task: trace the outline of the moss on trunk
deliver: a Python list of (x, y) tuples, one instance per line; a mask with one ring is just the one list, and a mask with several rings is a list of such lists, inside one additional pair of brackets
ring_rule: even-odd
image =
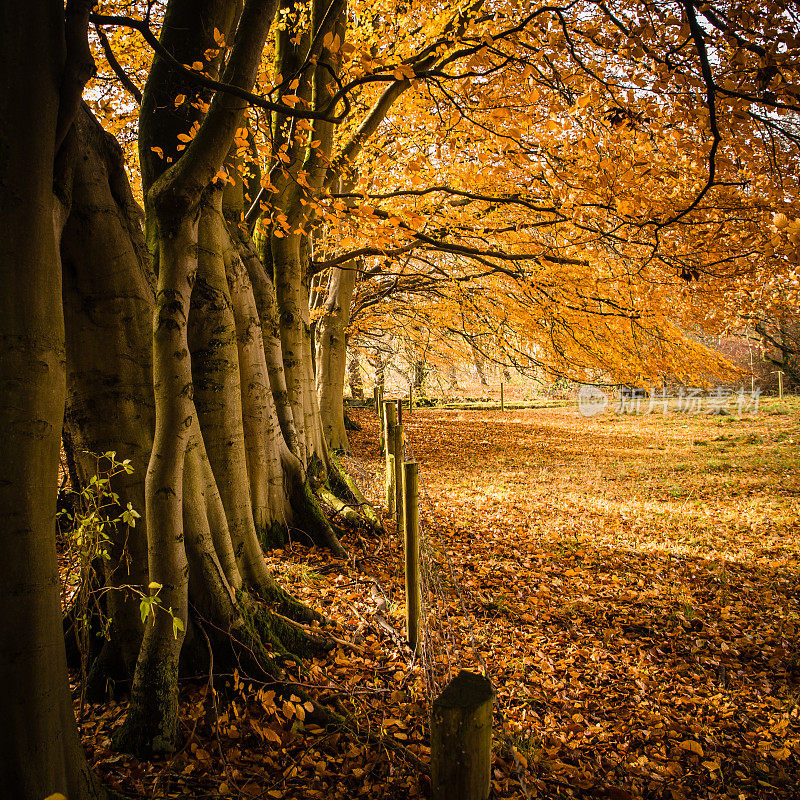
[(137, 671), (132, 690), (129, 711), (124, 723), (113, 736), (113, 746), (117, 749), (144, 758), (173, 752), (175, 748), (178, 717), (178, 657), (163, 660), (153, 659), (143, 659)]

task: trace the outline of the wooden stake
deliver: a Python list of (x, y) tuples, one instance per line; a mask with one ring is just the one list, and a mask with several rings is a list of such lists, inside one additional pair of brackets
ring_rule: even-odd
[(504, 384), (501, 380), (500, 385), (500, 410), (503, 411), (505, 410), (504, 399)]
[(403, 411), (403, 405), (402, 398), (397, 398), (397, 418), (398, 424), (402, 425), (403, 421), (402, 413)]
[(783, 372), (779, 370), (775, 370), (772, 374), (778, 374), (779, 392), (779, 399), (782, 400), (783, 392)]
[(463, 670), (449, 684), (433, 704), (431, 720), (431, 775), (433, 800), (487, 800), (490, 788), (490, 780), (493, 691), (489, 680), (483, 676)]
[(395, 499), (394, 507), (396, 515), (397, 528), (397, 532), (402, 542), (403, 532), (403, 463), (404, 459), (403, 436), (403, 425), (398, 423), (394, 427), (393, 446), (393, 451), (395, 471), (394, 479)]
[(413, 385), (409, 383), (409, 413), (413, 408)]
[(406, 626), (408, 642), (412, 650), (416, 650), (419, 642), (421, 610), (419, 563), (419, 526), (418, 503), (418, 464), (414, 462), (403, 462), (403, 511), (405, 542), (405, 579), (406, 601)]
[(380, 449), (386, 453), (386, 432), (385, 411), (383, 403), (382, 394), (378, 391), (377, 399), (378, 401), (378, 412), (380, 424)]
[(383, 401), (383, 431), (384, 449), (386, 461), (386, 493), (385, 498), (388, 515), (395, 514), (396, 489), (395, 484), (394, 446), (396, 422), (396, 404), (392, 401)]

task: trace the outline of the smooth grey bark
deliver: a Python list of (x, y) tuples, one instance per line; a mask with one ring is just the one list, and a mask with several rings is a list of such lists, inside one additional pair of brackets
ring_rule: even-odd
[(266, 273), (265, 260), (271, 265), (271, 253), (268, 249), (262, 256), (258, 254), (254, 245), (245, 234), (238, 230), (236, 244), (250, 281), (261, 326), (264, 353), (268, 372), (270, 387), (280, 425), (286, 441), (294, 453), (298, 452), (298, 434), (294, 421), (294, 416), (286, 383), (277, 299), (273, 279)]
[(153, 364), (156, 422), (154, 442), (146, 477), (145, 495), (148, 524), (148, 568), (151, 585), (161, 599), (150, 623), (146, 625), (134, 675), (129, 711), (119, 743), (129, 741), (136, 750), (163, 752), (172, 750), (177, 729), (179, 656), (188, 622), (188, 596), (189, 568), (184, 541), (183, 516), (183, 489), (184, 459), (197, 413), (194, 405), (187, 330), (191, 292), (197, 268), (197, 219), (187, 215), (170, 232), (170, 236), (160, 238), (159, 271), (155, 308), (153, 343)]
[[(135, 671), (129, 712), (116, 740), (119, 747), (143, 754), (172, 751), (177, 727), (177, 680), (182, 642), (189, 626), (188, 596), (216, 587), (209, 597), (217, 630), (243, 633), (246, 650), (263, 649), (262, 637), (283, 650), (283, 636), (297, 648), (309, 637), (286, 620), (278, 621), (272, 611), (304, 622), (320, 616), (286, 595), (269, 575), (256, 533), (251, 478), (259, 441), (246, 442), (246, 432), (258, 415), (249, 387), (268, 371), (253, 361), (253, 350), (243, 345), (256, 339), (238, 326), (230, 287), (235, 251), (222, 214), (222, 193), (218, 174), (231, 149), (235, 133), (243, 121), (245, 102), (229, 93), (217, 93), (196, 134), (177, 161), (157, 177), (147, 191), (148, 235), (158, 266), (153, 342), (153, 369), (155, 404), (155, 433), (145, 486), (148, 532), (149, 576), (160, 603), (145, 632)], [(262, 48), (276, 9), (274, 4), (246, 0), (222, 79), (245, 90), (253, 85)], [(256, 300), (244, 303), (241, 294), (250, 288), (237, 284), (238, 321), (245, 329)], [(208, 505), (204, 516), (187, 503), (187, 489), (203, 488)], [(328, 523), (314, 521), (338, 556), (344, 553)], [(288, 469), (284, 485), (290, 499), (299, 494), (296, 480)], [(194, 43), (203, 52), (205, 30), (198, 30)], [(273, 518), (279, 520), (287, 505), (285, 495)], [(237, 4), (219, 3), (219, 14)], [(257, 515), (266, 511), (260, 494)], [(187, 11), (185, 1), (174, 4)]]
[[(84, 108), (68, 141), (73, 165), (61, 183), (71, 199), (71, 210), (62, 239), (65, 278), (64, 297), (70, 331), (67, 363), (70, 380), (68, 431), (81, 445), (95, 451), (116, 450), (120, 458), (135, 455), (133, 461), (147, 463), (153, 445), (154, 395), (152, 380), (152, 321), (155, 304), (149, 261), (143, 254), (143, 234), (115, 143)], [(216, 207), (203, 225), (213, 233), (203, 244), (208, 255), (216, 238), (225, 264), (216, 256), (211, 274), (224, 305), (223, 313), (206, 304), (192, 311), (198, 338), (206, 337), (211, 368), (199, 357), (193, 366), (192, 380), (200, 386), (219, 379), (218, 358), (223, 351), (235, 374), (237, 358), (241, 377), (229, 382), (224, 391), (210, 393), (228, 418), (252, 417), (245, 439), (250, 452), (260, 451), (259, 459), (269, 465), (264, 491), (267, 505), (259, 511), (267, 518), (278, 521), (285, 537), (286, 525), (307, 525), (302, 513), (295, 514), (291, 498), (303, 495), (302, 468), (284, 442), (264, 377), (262, 399), (271, 414), (253, 413), (255, 363), (266, 373), (259, 323), (246, 273)], [(218, 486), (229, 487), (231, 480), (248, 482), (248, 468), (242, 458), (218, 466), (219, 485), (206, 452), (206, 440), (217, 446), (227, 435), (228, 420), (207, 420), (204, 430), (197, 415), (190, 425), (183, 468), (182, 526), (189, 573), (188, 593), (201, 616), (222, 632), (243, 625), (235, 591), (246, 589), (270, 600), (283, 614), (310, 620), (314, 615), (285, 595), (268, 573), (250, 522), (250, 545), (245, 549), (239, 524), (240, 559), (236, 557), (227, 513)], [(103, 593), (105, 598), (119, 598), (120, 604), (108, 603), (112, 622), (110, 639), (91, 673), (103, 689), (106, 677), (130, 679), (143, 635), (136, 594), (122, 590)], [(113, 487), (144, 516), (135, 529), (115, 532), (114, 560), (105, 577), (105, 588), (123, 585), (145, 591), (149, 582), (144, 523), (147, 517), (142, 497), (144, 468)], [(241, 502), (235, 510), (240, 519), (258, 511)], [(221, 327), (229, 332), (226, 348), (216, 346)], [(130, 626), (126, 625), (125, 606), (131, 605)], [(124, 548), (124, 557), (117, 562), (117, 552)], [(238, 406), (248, 411), (231, 413)], [(206, 268), (208, 257), (199, 260)]]
[(0, 454), (0, 539), (3, 555), (0, 564), (0, 596), (5, 620), (0, 631), (0, 749), (0, 787), (9, 798), (42, 798), (58, 791), (73, 800), (87, 800), (104, 796), (92, 777), (79, 742), (67, 680), (66, 659), (61, 620), (54, 522), (60, 439), (65, 399), (65, 351), (58, 246), (65, 210), (53, 194), (56, 133), (64, 58), (64, 5), (52, 0), (31, 0), (27, 3), (3, 3), (0, 7), (0, 30), (7, 33), (0, 51), (0, 169), (2, 241), (0, 251), (0, 397), (0, 426), (4, 439)]
[(303, 268), (300, 249), (301, 245), (300, 236), (294, 234), (272, 241), (272, 254), (275, 290), (279, 316), (283, 363), (288, 399), (292, 412), (297, 437), (295, 453), (307, 467), (310, 456), (314, 453), (314, 432), (306, 429), (309, 385), (305, 359), (305, 337), (310, 336), (308, 306), (308, 298), (302, 294)]
[(356, 281), (356, 270), (352, 268), (334, 268), (328, 282), (327, 295), (322, 314), (317, 323), (316, 335), (316, 387), (323, 429), (328, 447), (335, 451), (349, 452), (349, 444), (345, 425), (343, 397), (345, 376), (347, 367), (347, 343), (346, 334), (349, 323), (351, 301)]
[[(105, 563), (105, 587), (144, 586), (148, 585), (144, 481), (153, 441), (154, 418), (151, 347), (154, 281), (141, 227), (141, 211), (131, 193), (119, 144), (105, 132), (85, 107), (80, 108), (66, 144), (70, 168), (69, 183), (63, 187), (70, 196), (70, 211), (61, 240), (66, 341), (67, 393), (65, 428), (72, 445), (83, 486), (95, 470), (95, 460), (90, 454), (117, 451), (120, 459), (130, 459), (135, 471), (115, 477), (113, 488), (143, 516), (135, 528), (112, 529), (111, 560)], [(111, 637), (107, 646), (114, 650), (112, 663), (119, 659), (120, 677), (132, 674), (143, 633), (137, 597), (124, 588), (104, 594), (106, 612), (112, 623)]]
[(352, 397), (360, 401), (364, 401), (364, 390), (359, 353), (355, 346), (355, 341), (348, 340), (347, 344), (351, 348), (350, 353), (350, 358), (348, 364), (348, 378)]

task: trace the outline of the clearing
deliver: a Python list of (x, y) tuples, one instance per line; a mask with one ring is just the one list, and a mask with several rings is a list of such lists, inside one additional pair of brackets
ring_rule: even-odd
[[(402, 550), (390, 522), (386, 540), (344, 538), (354, 557), (348, 565), (299, 544), (268, 558), (286, 586), (342, 624), (338, 636), (349, 643), (295, 675), (317, 698), (357, 714), (360, 730), (325, 731), (305, 723), (302, 705), (233, 674), (219, 700), (219, 716), (214, 723), (206, 687), (187, 683), (183, 700), (183, 749), (169, 761), (146, 763), (109, 751), (109, 737), (124, 712), (124, 703), (86, 707), (81, 729), (99, 775), (110, 783), (152, 797), (424, 798), (430, 785), (413, 764), (415, 755), (428, 760), (425, 716), (429, 697), (450, 669), (486, 663), (497, 693), (493, 797), (522, 797), (521, 772), (531, 797), (657, 798), (712, 797), (794, 797), (800, 777), (800, 578), (798, 571), (800, 524), (800, 400), (762, 400), (758, 415), (666, 414), (582, 417), (574, 407), (518, 410), (416, 410), (403, 419), (428, 497), (421, 500), (429, 630), (423, 657), (413, 660), (397, 635), (403, 628)], [(351, 464), (377, 498), (382, 477), (377, 417), (359, 409)]]

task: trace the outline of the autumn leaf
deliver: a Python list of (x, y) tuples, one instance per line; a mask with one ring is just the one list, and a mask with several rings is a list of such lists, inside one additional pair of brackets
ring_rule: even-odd
[(697, 742), (693, 740), (685, 740), (680, 745), (682, 749), (688, 752), (694, 753), (702, 757), (704, 753), (702, 746)]

